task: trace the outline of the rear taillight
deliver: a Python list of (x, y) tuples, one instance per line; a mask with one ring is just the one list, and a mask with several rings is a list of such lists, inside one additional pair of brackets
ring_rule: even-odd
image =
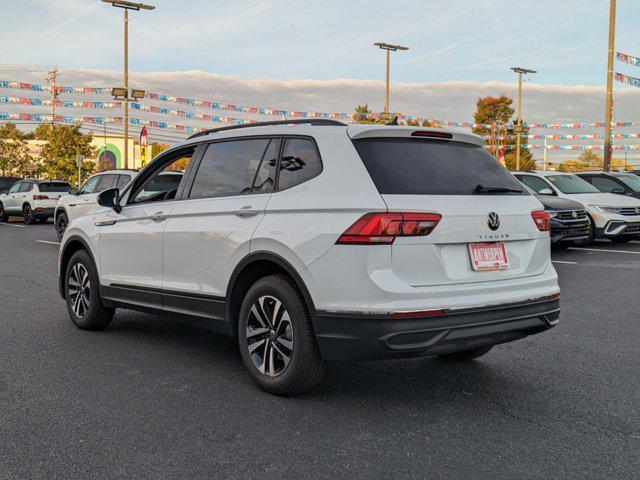
[(378, 244), (392, 244), (396, 237), (417, 236), (425, 236), (430, 234), (440, 221), (442, 215), (430, 213), (369, 213), (364, 215), (346, 230), (338, 239), (337, 244), (357, 244), (361, 245)]
[(531, 216), (537, 226), (538, 230), (543, 231), (550, 231), (550, 217), (548, 212), (544, 210), (538, 210), (531, 212)]
[(46, 195), (33, 195), (33, 199), (36, 200), (46, 200), (50, 198)]

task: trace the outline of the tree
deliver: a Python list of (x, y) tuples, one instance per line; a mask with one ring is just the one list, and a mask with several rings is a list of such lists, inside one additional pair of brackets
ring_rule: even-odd
[(583, 150), (579, 155), (578, 159), (582, 164), (583, 167), (588, 167), (603, 168), (604, 164), (604, 160), (602, 156), (597, 154), (591, 150)]
[(374, 112), (369, 108), (368, 103), (359, 105), (355, 107), (355, 113), (353, 117), (356, 122), (362, 124), (383, 124), (387, 123), (387, 120), (380, 118), (372, 118), (368, 116)]
[(29, 153), (27, 143), (24, 138), (25, 134), (12, 123), (8, 123), (0, 127), (0, 171), (4, 177), (13, 174), (23, 176), (27, 176), (32, 175), (35, 168), (35, 164)]
[[(85, 158), (96, 156), (96, 149), (91, 144), (92, 134), (82, 135), (79, 125), (68, 125), (56, 126), (52, 129), (48, 126), (41, 125), (37, 128), (44, 127), (37, 135), (44, 136), (47, 141), (42, 153), (44, 172), (48, 178), (68, 181), (71, 184), (75, 184), (79, 181), (76, 162), (76, 155), (81, 153)], [(95, 171), (95, 162), (84, 160), (82, 166), (82, 173), (84, 178)]]
[(167, 149), (170, 146), (167, 144), (163, 144), (156, 142), (151, 142), (149, 150), (151, 155), (151, 159), (155, 158), (158, 154)]
[[(497, 158), (503, 150), (497, 148), (501, 146), (512, 147), (505, 150), (504, 161), (507, 168), (511, 170), (516, 169), (516, 125), (510, 121), (515, 111), (512, 107), (513, 99), (502, 94), (498, 97), (486, 97), (478, 99), (476, 112), (473, 119), (476, 124), (489, 124), (493, 127), (474, 127), (473, 132), (479, 135), (486, 136), (490, 135), (494, 138), (487, 139), (485, 143), (491, 148), (487, 150)], [(525, 147), (521, 148), (520, 169), (535, 169), (535, 163), (533, 156), (526, 146), (526, 139), (521, 139), (521, 143), (525, 144)], [(528, 135), (529, 129), (524, 125), (521, 131), (521, 135)], [(506, 140), (496, 140), (496, 137), (506, 135), (513, 137)]]

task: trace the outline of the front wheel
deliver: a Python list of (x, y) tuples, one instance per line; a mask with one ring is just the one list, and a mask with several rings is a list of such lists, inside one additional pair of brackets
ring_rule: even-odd
[(632, 240), (632, 236), (626, 235), (619, 235), (621, 236), (610, 237), (610, 239), (613, 243), (620, 244), (624, 244), (629, 242)]
[(61, 212), (56, 216), (54, 226), (55, 224), (56, 235), (57, 233), (58, 240), (62, 240), (62, 238), (66, 230), (68, 223), (68, 218), (65, 212)]
[(72, 321), (79, 328), (85, 330), (99, 330), (105, 328), (112, 321), (115, 309), (105, 307), (102, 303), (99, 293), (99, 280), (97, 272), (90, 255), (85, 250), (80, 250), (72, 256), (67, 266), (65, 274), (65, 295), (68, 311)]
[(28, 204), (23, 207), (22, 215), (23, 213), (23, 219), (25, 224), (31, 225), (35, 223), (35, 218), (32, 210), (31, 208)]
[(311, 325), (311, 319), (302, 296), (290, 279), (283, 275), (271, 275), (257, 281), (248, 291), (242, 304), (238, 325), (238, 341), (243, 362), (253, 379), (264, 391), (278, 395), (290, 395), (302, 393), (313, 389), (321, 379), (325, 366), (320, 356)]
[(489, 345), (491, 346), (480, 347), (473, 349), (463, 351), (455, 352), (444, 354), (440, 354), (439, 357), (445, 360), (456, 361), (469, 361), (480, 357), (484, 355), (490, 351), (493, 347), (493, 345)]

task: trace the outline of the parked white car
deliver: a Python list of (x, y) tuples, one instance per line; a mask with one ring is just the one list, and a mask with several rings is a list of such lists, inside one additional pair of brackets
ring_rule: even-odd
[(602, 192), (592, 185), (575, 174), (550, 171), (525, 171), (512, 173), (523, 183), (539, 194), (571, 199), (583, 204), (591, 221), (590, 242), (597, 238), (607, 238), (616, 243), (625, 243), (631, 240), (640, 233), (640, 200), (634, 198), (616, 194)]
[(221, 128), (194, 135), (185, 143), (162, 153), (122, 191), (111, 189), (101, 193), (98, 200), (103, 209), (75, 220), (64, 235), (59, 253), (59, 287), (74, 325), (90, 331), (107, 327), (117, 308), (137, 309), (182, 318), (237, 337), (242, 360), (257, 385), (269, 392), (283, 395), (304, 392), (318, 383), (327, 361), (397, 358), (436, 354), (450, 360), (470, 360), (485, 354), (496, 344), (512, 341), (549, 329), (559, 322), (559, 285), (550, 257), (549, 216), (539, 201), (485, 151), (480, 136), (438, 129), (372, 125), (348, 125), (332, 120), (300, 120)]
[(98, 207), (97, 198), (99, 193), (110, 188), (122, 188), (128, 184), (137, 174), (138, 170), (107, 170), (89, 177), (79, 190), (71, 189), (68, 195), (61, 197), (56, 206), (54, 216), (54, 225), (59, 239), (61, 239), (69, 223), (75, 219), (88, 213)]
[(8, 193), (0, 195), (0, 221), (4, 222), (11, 216), (19, 216), (23, 217), (25, 223), (32, 224), (38, 221), (45, 222), (54, 215), (54, 210), (59, 198), (67, 193), (71, 188), (69, 184), (63, 181), (47, 180), (26, 179), (17, 182), (11, 187)]

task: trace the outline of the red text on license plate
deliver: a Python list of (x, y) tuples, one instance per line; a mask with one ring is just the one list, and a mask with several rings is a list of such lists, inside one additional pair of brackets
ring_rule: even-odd
[(484, 271), (503, 270), (509, 267), (504, 244), (505, 243), (499, 242), (493, 243), (473, 243), (469, 244), (469, 250), (473, 269), (477, 271)]

